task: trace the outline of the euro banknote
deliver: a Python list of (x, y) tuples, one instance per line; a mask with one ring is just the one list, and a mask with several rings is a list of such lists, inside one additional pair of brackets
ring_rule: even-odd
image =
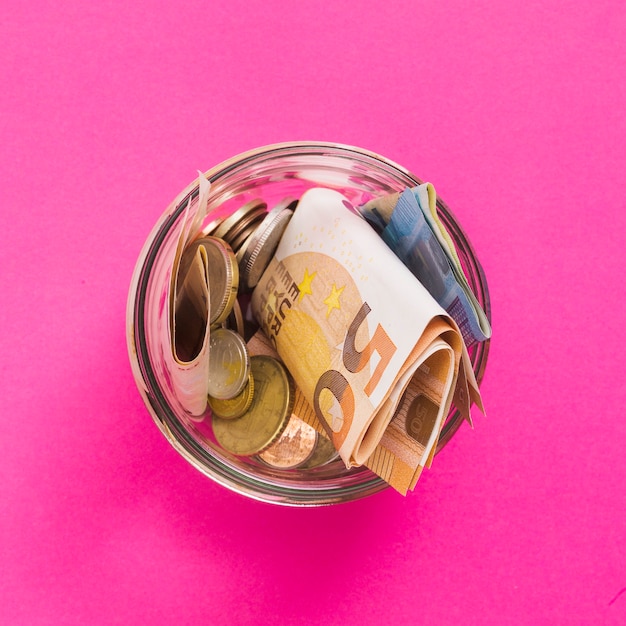
[(436, 191), (431, 183), (424, 184), (372, 200), (357, 208), (359, 212), (371, 223), (386, 243), (411, 271), (445, 310), (454, 318), (461, 330), (465, 343), (469, 345), (476, 341), (483, 341), (491, 337), (491, 327), (484, 312), (467, 281), (453, 241), (438, 217), (436, 205)]
[[(447, 356), (445, 350), (440, 353), (436, 352), (424, 360), (411, 379), (380, 441), (370, 456), (363, 464), (403, 495), (414, 488), (425, 466), (430, 468), (441, 430), (441, 424), (438, 420), (440, 404), (444, 406), (442, 413), (446, 414), (448, 406), (444, 398), (445, 388), (446, 360)], [(323, 436), (330, 438), (328, 433), (300, 389), (296, 385), (293, 415), (305, 422)], [(273, 345), (262, 330), (258, 330), (247, 342), (250, 355), (263, 354), (276, 358), (280, 358)], [(430, 332), (435, 337), (441, 330), (434, 325)], [(431, 453), (425, 455), (427, 448)]]
[[(437, 439), (454, 394), (479, 401), (480, 396), (461, 333), (456, 323), (339, 192), (315, 187), (303, 195), (271, 262), (252, 295), (252, 310), (261, 327), (272, 343), (347, 467), (363, 465), (376, 450), (420, 366), (437, 358), (441, 393), (434, 422), (418, 463), (421, 468), (431, 460)], [(401, 437), (411, 438), (405, 425)], [(459, 395), (456, 388), (460, 383), (466, 386)], [(469, 413), (469, 404), (458, 409)]]

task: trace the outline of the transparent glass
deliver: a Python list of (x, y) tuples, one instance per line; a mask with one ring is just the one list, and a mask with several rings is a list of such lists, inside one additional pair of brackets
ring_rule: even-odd
[[(298, 506), (328, 505), (362, 498), (385, 489), (389, 486), (366, 468), (346, 469), (338, 459), (317, 468), (281, 470), (271, 468), (252, 458), (240, 458), (227, 453), (216, 444), (211, 431), (210, 418), (200, 422), (191, 421), (172, 393), (154, 330), (155, 313), (165, 300), (168, 271), (164, 261), (165, 251), (176, 245), (175, 228), (189, 200), (198, 197), (196, 180), (180, 193), (157, 222), (144, 245), (132, 277), (127, 308), (127, 342), (132, 369), (140, 393), (157, 426), (176, 450), (196, 468), (218, 483), (243, 495), (270, 503)], [(356, 206), (376, 197), (417, 185), (422, 181), (402, 167), (378, 155), (356, 147), (320, 142), (298, 142), (266, 146), (238, 155), (209, 170), (206, 175), (211, 182), (208, 223), (217, 217), (230, 214), (250, 200), (261, 197), (270, 207), (287, 197), (299, 198), (308, 187), (323, 186), (333, 188), (341, 192)], [(455, 243), (468, 280), (490, 320), (491, 314), (488, 287), (483, 271), (468, 239), (457, 220), (443, 201), (438, 200), (439, 214)], [(472, 345), (469, 351), (478, 382), (483, 378), (489, 350), (489, 341)], [(453, 406), (444, 425), (437, 452), (451, 439), (464, 420)]]

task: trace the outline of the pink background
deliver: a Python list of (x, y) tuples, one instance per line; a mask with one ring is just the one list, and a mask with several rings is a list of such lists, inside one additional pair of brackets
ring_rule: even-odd
[[(0, 6), (0, 268), (2, 280), (0, 319), (0, 623), (4, 624), (626, 624), (626, 579), (624, 245), (626, 218), (626, 13), (620, 0), (569, 2), (353, 1), (98, 2), (37, 0)], [(493, 303), (494, 339), (483, 388), (488, 417), (477, 416), (474, 432), (464, 426), (406, 500), (390, 491), (343, 506), (299, 511), (257, 503), (220, 488), (187, 464), (162, 437), (139, 398), (128, 362), (124, 333), (127, 289), (140, 247), (163, 210), (196, 173), (244, 150), (270, 143), (307, 138), (360, 145), (401, 163), (434, 185), (466, 228), (487, 272)]]

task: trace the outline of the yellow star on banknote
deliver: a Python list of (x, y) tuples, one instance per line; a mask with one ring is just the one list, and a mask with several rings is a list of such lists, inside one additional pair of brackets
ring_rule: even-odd
[(341, 309), (339, 298), (344, 289), (344, 287), (337, 289), (336, 285), (333, 283), (331, 294), (322, 302), (328, 306), (326, 316), (328, 318), (333, 309)]
[(267, 302), (268, 310), (273, 311), (271, 312), (276, 311), (278, 302), (277, 301), (276, 291), (273, 291), (268, 294), (267, 298)]
[(298, 301), (301, 301), (305, 295), (312, 295), (311, 283), (316, 275), (316, 272), (309, 274), (306, 268), (305, 269), (304, 277), (302, 281), (298, 286), (300, 292), (299, 294)]

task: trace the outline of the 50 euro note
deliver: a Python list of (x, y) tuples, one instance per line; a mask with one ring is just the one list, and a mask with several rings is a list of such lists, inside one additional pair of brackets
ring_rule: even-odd
[(190, 199), (176, 227), (175, 245), (165, 249), (163, 262), (170, 268), (166, 291), (166, 306), (160, 311), (158, 333), (160, 346), (166, 370), (174, 392), (183, 409), (193, 418), (202, 416), (207, 408), (209, 349), (209, 271), (206, 252), (200, 247), (193, 257), (187, 259), (181, 268), (181, 261), (185, 248), (198, 233), (207, 212), (210, 183), (199, 171), (199, 194), (194, 202)]
[(491, 328), (487, 317), (467, 281), (453, 241), (438, 216), (436, 204), (436, 191), (431, 183), (424, 184), (372, 200), (357, 208), (359, 212), (372, 224), (386, 243), (428, 290), (437, 301), (457, 321), (467, 345), (488, 339), (491, 335)]
[[(416, 465), (421, 468), (430, 462), (439, 433), (458, 384), (466, 385), (463, 395), (468, 404), (458, 408), (469, 413), (469, 399), (480, 397), (467, 351), (457, 325), (339, 192), (316, 187), (303, 195), (271, 262), (253, 293), (251, 304), (254, 315), (284, 363), (347, 467), (363, 465), (373, 455), (420, 366), (437, 356), (439, 367), (435, 368), (441, 392), (433, 425)], [(406, 424), (399, 436), (409, 443), (415, 440)], [(420, 470), (416, 467), (407, 483), (413, 485)], [(400, 456), (390, 444), (390, 454)]]
[[(447, 361), (449, 354), (446, 350), (436, 351), (424, 360), (411, 379), (380, 441), (370, 456), (363, 464), (403, 495), (414, 488), (424, 467), (430, 467), (440, 432), (438, 425), (439, 407), (443, 405), (442, 415), (447, 413), (444, 395), (446, 373), (451, 366)], [(292, 417), (303, 421), (327, 439), (331, 437), (300, 389), (296, 386)], [(273, 345), (260, 328), (247, 342), (250, 355), (263, 354), (281, 359)], [(437, 329), (431, 328), (431, 334), (436, 334)]]

